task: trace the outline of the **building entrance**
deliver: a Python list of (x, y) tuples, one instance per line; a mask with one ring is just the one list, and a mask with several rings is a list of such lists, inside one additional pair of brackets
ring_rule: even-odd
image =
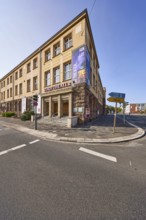
[(56, 101), (54, 104), (54, 110), (53, 115), (56, 116), (58, 115), (58, 103)]
[(63, 103), (63, 116), (68, 116), (69, 114), (69, 106), (68, 101), (64, 102)]

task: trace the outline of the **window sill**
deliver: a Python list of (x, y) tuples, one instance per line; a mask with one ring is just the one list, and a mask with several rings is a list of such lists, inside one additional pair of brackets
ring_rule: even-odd
[(63, 50), (63, 52), (67, 51), (73, 47), (73, 45), (71, 46), (70, 47)]

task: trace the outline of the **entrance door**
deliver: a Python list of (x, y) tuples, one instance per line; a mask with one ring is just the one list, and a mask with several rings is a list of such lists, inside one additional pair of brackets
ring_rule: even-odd
[(54, 111), (53, 115), (56, 116), (58, 115), (58, 103), (55, 102), (54, 105)]
[(69, 114), (69, 106), (68, 101), (67, 101), (63, 103), (63, 116), (68, 116)]

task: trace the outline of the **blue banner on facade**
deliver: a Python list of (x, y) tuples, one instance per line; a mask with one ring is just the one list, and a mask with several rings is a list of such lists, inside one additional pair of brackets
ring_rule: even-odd
[(83, 46), (73, 51), (72, 56), (72, 79), (76, 84), (84, 82), (86, 82), (89, 86), (90, 82), (90, 56), (86, 46)]

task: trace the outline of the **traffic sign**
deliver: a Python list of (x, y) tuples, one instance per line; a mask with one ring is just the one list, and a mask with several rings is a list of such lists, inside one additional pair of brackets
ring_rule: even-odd
[(125, 93), (122, 93), (112, 92), (108, 94), (110, 95), (109, 96), (116, 98), (125, 98)]
[(124, 103), (124, 98), (121, 98), (109, 97), (107, 100), (110, 102), (123, 103)]

